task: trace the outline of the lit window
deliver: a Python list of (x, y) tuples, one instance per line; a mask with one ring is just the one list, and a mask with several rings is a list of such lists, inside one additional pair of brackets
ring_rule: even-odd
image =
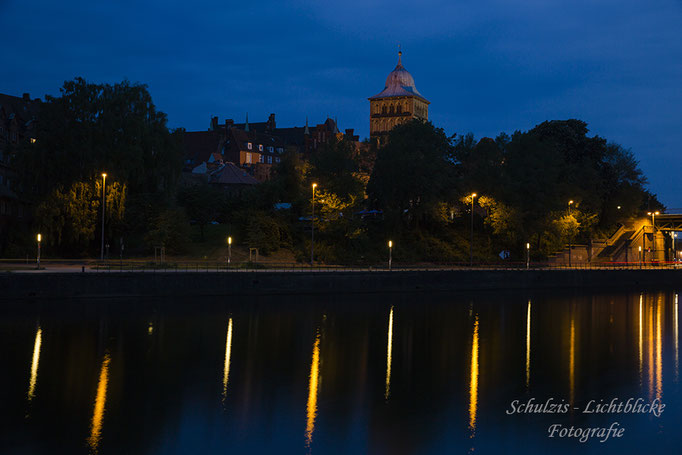
[(249, 142), (247, 144), (247, 149), (250, 150), (252, 149), (252, 144), (253, 143)]
[(263, 163), (264, 161), (264, 155), (260, 154), (259, 157), (259, 163)]
[(283, 148), (279, 147), (281, 148), (277, 148), (277, 152), (281, 154), (282, 152), (283, 154)]
[(264, 145), (260, 144), (258, 146), (259, 151), (263, 152), (261, 151), (263, 151), (263, 146)]
[(36, 140), (35, 138), (30, 138), (30, 143), (33, 144), (37, 141)]
[(270, 146), (268, 148), (268, 152), (273, 153), (274, 151), (274, 147)]
[[(252, 163), (252, 154), (248, 152), (247, 151), (245, 162), (248, 164)], [(251, 145), (250, 143), (249, 145)]]
[(278, 163), (280, 162), (280, 158), (279, 157), (275, 157), (275, 162)]
[(267, 163), (270, 164), (272, 163), (272, 156), (267, 156)]

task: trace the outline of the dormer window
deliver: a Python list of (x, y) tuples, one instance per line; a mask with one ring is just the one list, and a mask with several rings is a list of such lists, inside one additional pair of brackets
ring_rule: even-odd
[(263, 146), (264, 145), (260, 144), (258, 146), (259, 151), (262, 152), (263, 150)]
[(252, 143), (250, 142), (247, 143), (247, 148), (248, 150), (252, 150)]

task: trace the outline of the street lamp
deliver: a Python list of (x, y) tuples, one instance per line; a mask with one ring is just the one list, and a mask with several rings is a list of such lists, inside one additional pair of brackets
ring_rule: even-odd
[(310, 262), (312, 267), (314, 264), (314, 227), (315, 205), (315, 190), (318, 184), (314, 183), (312, 185), (312, 206), (311, 229), (311, 258)]
[(647, 214), (651, 216), (652, 220), (652, 245), (651, 247), (652, 253), (651, 257), (652, 263), (655, 259), (655, 253), (656, 249), (655, 240), (656, 235), (655, 222), (655, 216), (660, 214), (659, 210), (654, 212), (648, 212)]
[(639, 255), (640, 269), (642, 265), (642, 246), (640, 246), (638, 247), (639, 251)]
[(107, 174), (103, 172), (101, 175), (103, 179), (102, 200), (102, 222), (101, 245), (101, 260), (105, 259), (104, 258), (104, 236), (105, 216), (105, 206), (106, 202), (105, 195), (105, 190), (106, 180)]
[(388, 245), (389, 249), (389, 253), (388, 266), (390, 272), (392, 269), (392, 248), (393, 244), (391, 240), (389, 240)]
[(470, 240), (470, 266), (473, 266), (473, 224), (474, 204), (474, 200), (477, 195), (476, 193), (472, 193), (471, 196), (471, 219)]
[(530, 243), (526, 243), (527, 257), (526, 265), (526, 269), (529, 269), (529, 259)]
[(42, 238), (41, 233), (37, 234), (37, 268), (39, 271), (40, 267), (41, 247), (41, 242)]
[(673, 258), (672, 261), (675, 262), (677, 258), (677, 253), (675, 247), (675, 240), (677, 236), (677, 234), (676, 232), (672, 232), (671, 234), (672, 244), (672, 248), (673, 252), (672, 257)]
[(231, 249), (232, 237), (228, 237), (227, 241), (228, 245), (228, 253), (227, 260), (228, 268), (231, 262)]
[[(569, 267), (573, 266), (572, 265), (572, 232), (569, 232)], [(573, 200), (569, 200), (568, 203), (568, 214), (570, 217), (571, 213), (571, 209), (570, 211), (571, 206), (574, 202)]]

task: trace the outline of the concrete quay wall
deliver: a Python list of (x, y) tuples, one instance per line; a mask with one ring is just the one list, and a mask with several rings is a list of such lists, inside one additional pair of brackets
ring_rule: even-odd
[(682, 269), (569, 270), (470, 270), (402, 271), (284, 272), (271, 271), (245, 272), (176, 272), (48, 273), (0, 273), (0, 300), (34, 297), (48, 298), (131, 296), (197, 296), (295, 294), (335, 294), (401, 292), (547, 289), (558, 288), (604, 288), (632, 290), (650, 288), (682, 288)]

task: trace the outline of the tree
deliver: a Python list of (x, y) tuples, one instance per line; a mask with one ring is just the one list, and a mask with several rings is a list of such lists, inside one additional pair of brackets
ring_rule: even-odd
[(189, 236), (189, 224), (185, 213), (180, 209), (168, 209), (162, 211), (152, 219), (148, 232), (145, 239), (149, 247), (153, 248), (160, 247), (165, 247), (168, 253), (180, 253), (185, 251)]
[[(174, 192), (181, 169), (181, 153), (177, 135), (170, 133), (166, 125), (166, 115), (156, 110), (146, 86), (125, 81), (115, 85), (87, 83), (82, 77), (64, 83), (59, 97), (47, 96), (38, 114), (35, 141), (26, 145), (13, 156), (13, 164), (19, 175), (19, 184), (24, 190), (22, 196), (36, 207), (37, 220), (52, 229), (66, 229), (55, 233), (67, 254), (70, 245), (80, 253), (88, 247), (83, 243), (90, 239), (90, 247), (94, 247), (93, 236), (90, 227), (90, 211), (88, 191), (93, 190), (93, 177), (106, 172), (112, 182), (116, 181), (123, 193), (120, 197), (116, 196), (117, 186), (107, 184), (107, 211), (121, 214), (116, 223), (106, 221), (107, 237), (137, 224), (147, 227), (151, 220), (124, 219), (127, 200), (138, 201), (148, 194), (158, 207)], [(157, 208), (151, 216), (159, 214)]]
[(185, 208), (187, 214), (192, 222), (196, 223), (200, 229), (200, 238), (203, 243), (204, 239), (204, 228), (209, 222), (214, 221), (219, 212), (224, 196), (224, 192), (209, 184), (193, 185), (182, 188), (178, 191), (177, 199), (179, 204)]
[(452, 146), (442, 129), (436, 128), (429, 122), (414, 120), (397, 126), (390, 131), (387, 145), (379, 149), (373, 171), (367, 187), (367, 193), (372, 204), (385, 212), (388, 220), (400, 220), (406, 223), (417, 223), (431, 212), (439, 202), (451, 197), (455, 182), (454, 165), (451, 159)]
[(356, 162), (355, 143), (345, 139), (340, 140), (332, 139), (322, 150), (312, 156), (311, 161), (311, 166), (308, 171), (308, 180), (316, 183), (325, 190), (335, 194), (344, 199), (360, 196), (363, 192), (363, 185), (357, 174), (359, 169), (358, 163)]
[[(59, 186), (52, 191), (43, 202), (38, 205), (35, 215), (41, 231), (45, 233), (46, 242), (63, 252), (71, 251), (80, 254), (84, 254), (95, 238), (95, 232), (99, 229), (101, 221), (101, 207), (102, 181), (94, 178), (85, 182), (74, 182), (68, 187)], [(112, 232), (121, 225), (125, 212), (125, 205), (127, 189), (125, 185), (118, 182), (110, 182), (107, 186), (106, 199), (105, 222), (107, 238), (111, 238)]]

